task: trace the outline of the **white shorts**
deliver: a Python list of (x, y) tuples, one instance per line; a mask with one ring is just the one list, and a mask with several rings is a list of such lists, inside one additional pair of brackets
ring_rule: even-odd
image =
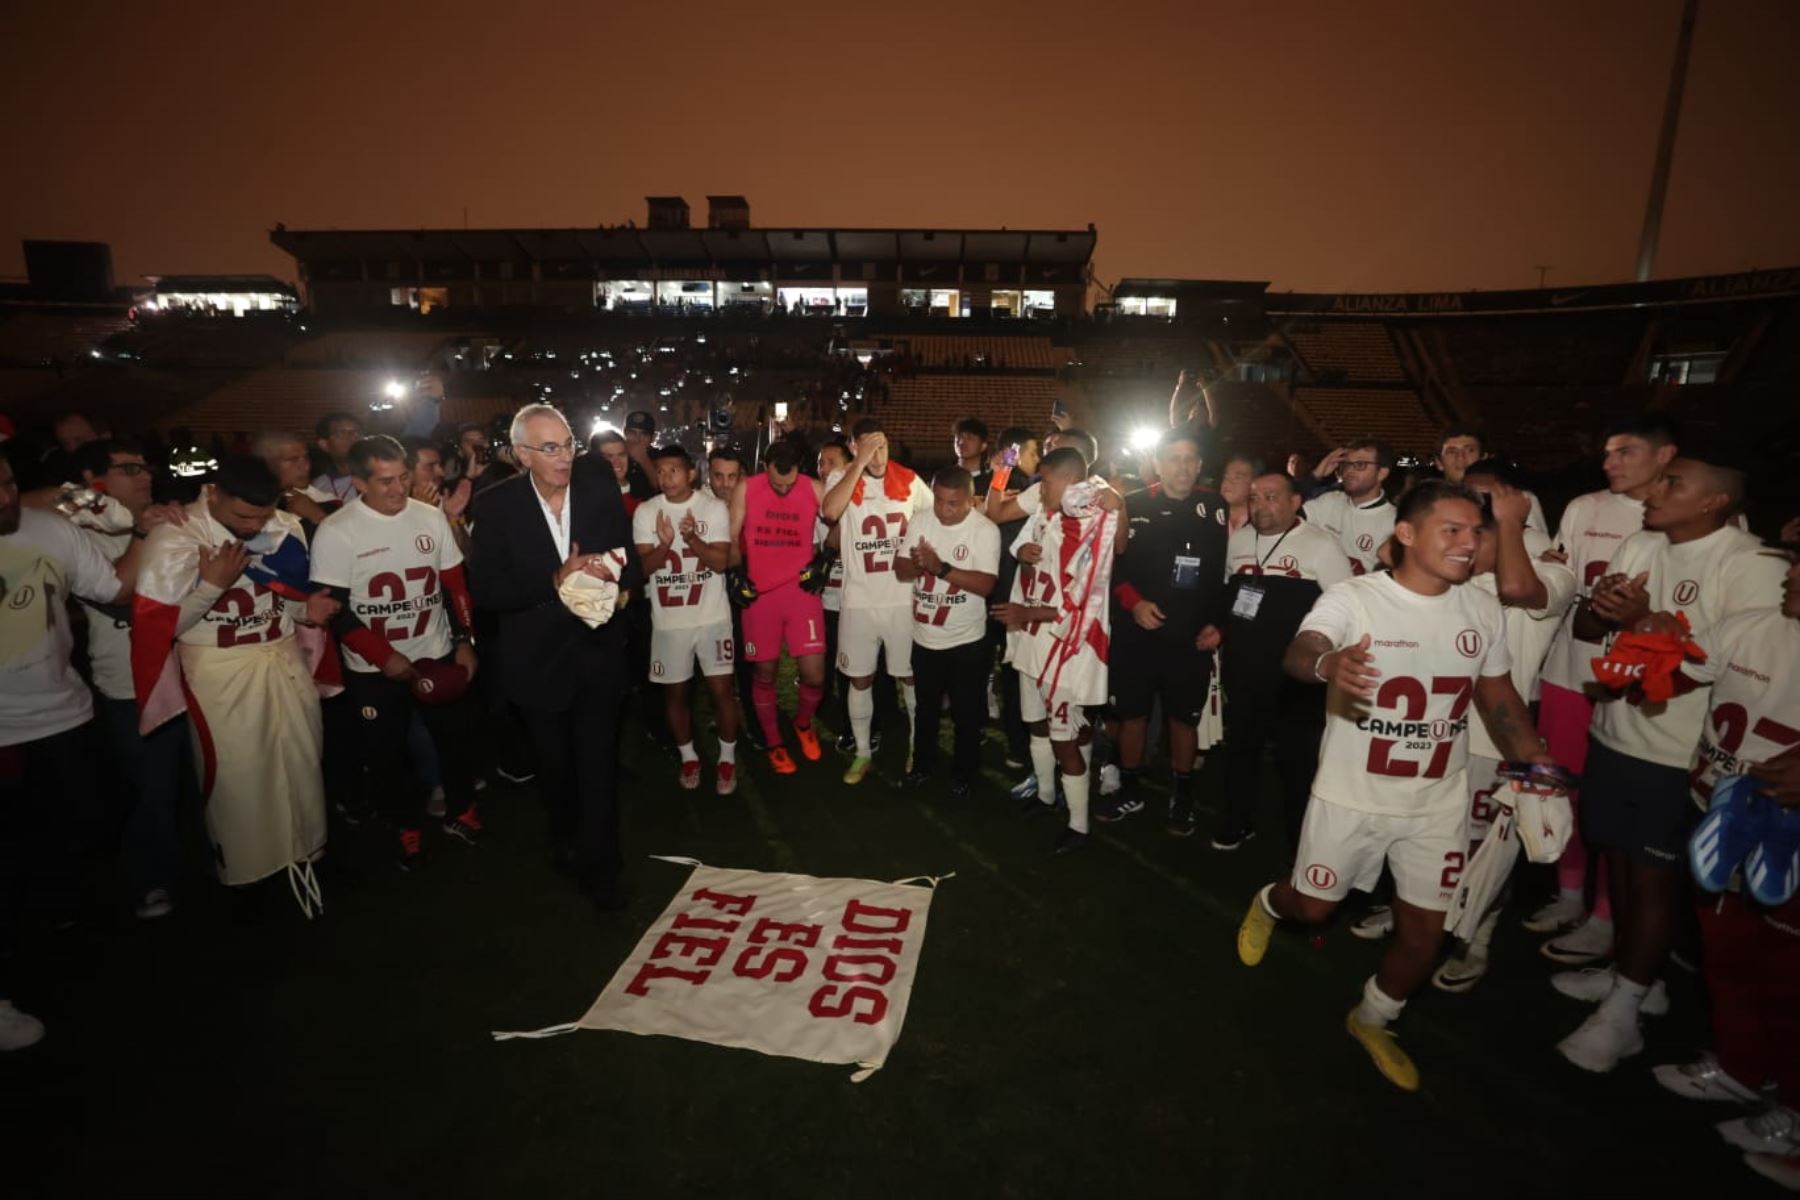
[(1415, 817), (1363, 812), (1313, 796), (1309, 801), (1296, 856), (1291, 886), (1302, 894), (1333, 902), (1341, 901), (1352, 888), (1370, 893), (1379, 881), (1384, 861), (1394, 874), (1396, 897), (1410, 905), (1434, 911), (1447, 911), (1468, 854), (1467, 808), (1461, 806)]
[(1468, 756), (1466, 767), (1470, 797), (1469, 826), (1468, 834), (1471, 844), (1484, 840), (1501, 811), (1502, 806), (1494, 801), (1493, 797), (1497, 789), (1506, 787), (1507, 783), (1496, 778), (1500, 760), (1472, 754)]
[(881, 651), (885, 648), (887, 673), (894, 678), (909, 678), (913, 675), (911, 659), (914, 621), (911, 604), (869, 608), (843, 608), (839, 617), (837, 669), (847, 677), (858, 678), (875, 675)]
[(1020, 697), (1020, 719), (1027, 725), (1046, 720), (1049, 726), (1049, 736), (1052, 741), (1065, 742), (1076, 741), (1088, 724), (1085, 707), (1079, 703), (1061, 699), (1047, 699), (1031, 679), (1022, 677), (1019, 681)]
[(731, 621), (727, 620), (710, 625), (671, 629), (652, 628), (649, 676), (651, 682), (661, 684), (682, 683), (692, 678), (697, 660), (703, 675), (710, 677), (729, 674), (735, 669), (736, 649)]

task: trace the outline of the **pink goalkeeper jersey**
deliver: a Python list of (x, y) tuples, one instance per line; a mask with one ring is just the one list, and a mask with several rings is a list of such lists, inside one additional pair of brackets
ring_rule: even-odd
[(785, 495), (776, 494), (765, 472), (751, 476), (745, 485), (744, 520), (742, 531), (742, 549), (749, 577), (759, 591), (767, 592), (795, 582), (799, 574), (813, 556), (813, 532), (819, 509), (818, 497), (808, 476), (800, 476)]

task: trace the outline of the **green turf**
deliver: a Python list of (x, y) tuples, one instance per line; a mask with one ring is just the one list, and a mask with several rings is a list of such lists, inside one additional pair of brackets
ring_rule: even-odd
[[(416, 876), (397, 873), (373, 829), (335, 830), (322, 920), (306, 924), (279, 882), (244, 897), (190, 903), (172, 919), (67, 933), (32, 998), (53, 1029), (43, 1046), (0, 1060), (9, 1180), (40, 1180), (56, 1195), (311, 1196), (920, 1195), (1434, 1196), (1667, 1195), (1691, 1181), (1723, 1195), (1773, 1194), (1708, 1127), (1731, 1112), (1682, 1101), (1654, 1086), (1648, 1065), (1692, 1052), (1702, 1032), (1698, 987), (1676, 980), (1674, 1014), (1649, 1024), (1647, 1052), (1610, 1077), (1585, 1076), (1550, 1049), (1584, 1014), (1545, 985), (1550, 967), (1512, 920), (1498, 941), (1496, 973), (1470, 996), (1422, 993), (1400, 1025), (1425, 1087), (1409, 1097), (1383, 1082), (1341, 1026), (1380, 950), (1334, 928), (1321, 952), (1285, 933), (1254, 972), (1236, 963), (1231, 936), (1251, 891), (1285, 866), (1271, 798), (1263, 837), (1233, 856), (1165, 835), (1156, 807), (1102, 832), (1087, 853), (1053, 858), (1051, 817), (1020, 813), (1002, 792), (997, 746), (989, 746), (990, 781), (967, 803), (889, 789), (901, 752), (892, 739), (863, 787), (843, 788), (837, 754), (782, 781), (752, 758), (737, 797), (679, 791), (670, 761), (633, 737), (625, 825), (633, 899), (629, 912), (601, 917), (548, 868), (541, 815), (532, 790), (495, 783), (482, 802), (496, 840), (478, 850), (427, 838), (433, 861)], [(957, 872), (936, 892), (906, 1027), (884, 1070), (858, 1086), (844, 1069), (677, 1040), (590, 1031), (542, 1041), (491, 1042), (487, 1033), (577, 1019), (688, 874), (647, 854), (684, 854), (717, 865), (882, 879)]]

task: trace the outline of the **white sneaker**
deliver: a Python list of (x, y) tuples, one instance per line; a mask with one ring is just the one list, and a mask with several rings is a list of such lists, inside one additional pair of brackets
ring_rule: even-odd
[[(1561, 994), (1586, 1003), (1599, 1004), (1611, 991), (1615, 981), (1615, 970), (1611, 967), (1592, 967), (1571, 971), (1557, 972), (1550, 977), (1551, 986)], [(1665, 984), (1658, 979), (1647, 992), (1639, 1011), (1645, 1016), (1661, 1016), (1669, 1011), (1669, 1002)]]
[(1121, 789), (1122, 783), (1119, 768), (1113, 764), (1107, 764), (1101, 768), (1099, 795), (1108, 796), (1116, 793)]
[(1744, 1157), (1745, 1164), (1753, 1170), (1790, 1191), (1800, 1191), (1800, 1156), (1780, 1156), (1748, 1152)]
[(1579, 1068), (1596, 1073), (1610, 1072), (1624, 1059), (1643, 1051), (1644, 1044), (1637, 1020), (1618, 1020), (1604, 1009), (1593, 1013), (1578, 1029), (1558, 1043), (1556, 1049), (1568, 1061)]
[(166, 916), (172, 912), (174, 906), (169, 892), (164, 889), (159, 888), (148, 891), (134, 910), (137, 918), (145, 920), (152, 920)]
[(24, 1049), (40, 1041), (45, 1036), (45, 1027), (41, 1020), (19, 1010), (9, 1000), (0, 1000), (0, 1052)]
[(1393, 910), (1387, 906), (1375, 906), (1366, 915), (1351, 926), (1350, 932), (1356, 937), (1367, 940), (1376, 940), (1387, 936), (1392, 933), (1394, 926)]
[(1708, 1053), (1689, 1063), (1659, 1065), (1653, 1068), (1653, 1075), (1658, 1083), (1678, 1095), (1695, 1100), (1755, 1103), (1760, 1095), (1725, 1073), (1714, 1054)]
[(1566, 933), (1543, 944), (1540, 948), (1541, 953), (1552, 960), (1570, 965), (1584, 965), (1611, 957), (1613, 946), (1613, 929), (1610, 921), (1603, 921), (1590, 916)]
[(426, 812), (431, 818), (441, 820), (446, 816), (446, 796), (445, 791), (441, 784), (433, 787), (426, 802)]
[(1749, 1153), (1784, 1156), (1800, 1153), (1800, 1114), (1788, 1107), (1777, 1107), (1763, 1114), (1720, 1122), (1716, 1127), (1721, 1136), (1730, 1144)]
[(1580, 923), (1586, 915), (1585, 907), (1579, 896), (1570, 896), (1559, 892), (1556, 897), (1527, 916), (1522, 923), (1524, 928), (1533, 932), (1557, 932), (1568, 929)]
[(1453, 993), (1461, 993), (1471, 990), (1485, 975), (1488, 969), (1488, 959), (1484, 950), (1478, 950), (1472, 946), (1465, 946), (1460, 952), (1452, 956), (1437, 968), (1431, 979), (1432, 984), (1440, 990)]

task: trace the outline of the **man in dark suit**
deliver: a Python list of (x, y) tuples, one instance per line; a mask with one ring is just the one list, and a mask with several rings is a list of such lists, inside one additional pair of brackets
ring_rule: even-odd
[[(469, 578), (476, 605), (497, 613), (504, 652), (498, 659), (502, 694), (521, 714), (536, 760), (538, 784), (549, 814), (554, 860), (559, 869), (573, 876), (601, 910), (622, 909), (616, 726), (621, 696), (626, 693), (624, 623), (616, 619), (592, 629), (563, 605), (557, 591), (569, 575), (581, 571), (618, 582), (622, 590), (642, 582), (629, 524), (610, 465), (600, 456), (575, 457), (577, 444), (563, 415), (550, 405), (533, 404), (514, 417), (510, 439), (524, 473), (483, 491), (475, 500)], [(603, 556), (613, 549), (625, 550), (624, 567), (616, 574)]]

